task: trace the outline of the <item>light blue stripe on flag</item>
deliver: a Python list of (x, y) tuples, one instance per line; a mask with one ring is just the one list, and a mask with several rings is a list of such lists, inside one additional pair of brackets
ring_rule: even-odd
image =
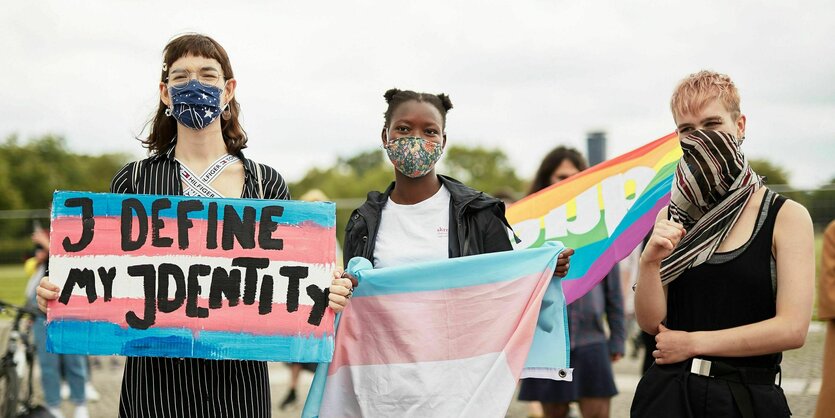
[[(542, 267), (548, 263), (547, 258), (552, 258), (550, 268), (555, 269), (557, 257), (563, 248), (562, 243), (550, 242), (541, 247), (525, 250), (525, 256), (520, 256), (518, 251), (508, 251), (457, 258), (455, 263), (443, 260), (386, 268), (381, 274), (379, 270), (371, 270), (371, 263), (360, 257), (349, 260), (348, 271), (363, 271), (363, 284), (353, 293), (353, 297), (373, 296), (460, 288), (515, 280), (521, 277), (542, 273)], [(397, 281), (389, 280), (393, 276), (399, 277)]]

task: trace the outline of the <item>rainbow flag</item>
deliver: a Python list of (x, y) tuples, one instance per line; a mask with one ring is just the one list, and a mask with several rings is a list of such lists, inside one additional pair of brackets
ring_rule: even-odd
[(561, 282), (566, 300), (569, 304), (582, 296), (602, 280), (617, 262), (629, 255), (651, 230), (658, 212), (669, 203), (671, 186), (676, 165), (682, 154), (676, 133), (672, 133), (630, 152), (595, 166), (537, 193), (527, 197), (510, 206), (506, 216), (521, 241), (515, 248), (529, 248), (538, 247), (549, 241), (559, 241), (569, 248), (575, 249), (568, 275)]
[(306, 362), (330, 361), (333, 351), (335, 314), (328, 307), (327, 293), (335, 264), (335, 204), (326, 202), (316, 203), (272, 200), (218, 199), (177, 196), (131, 195), (56, 191), (53, 202), (50, 250), (50, 279), (62, 289), (58, 299), (48, 303), (47, 348), (53, 352), (75, 354), (180, 357)]
[[(541, 331), (537, 325), (542, 298), (548, 290), (561, 246), (547, 245), (540, 248), (480, 255), (375, 270), (367, 259), (353, 258), (347, 267), (360, 281), (351, 302), (339, 318), (333, 363), (319, 365), (302, 417), (425, 416), (505, 416), (520, 377), (543, 376), (546, 370), (552, 371), (555, 379), (570, 379), (565, 303), (562, 299), (550, 307), (563, 315)], [(535, 330), (544, 332), (540, 341), (551, 349), (542, 359), (528, 356)]]

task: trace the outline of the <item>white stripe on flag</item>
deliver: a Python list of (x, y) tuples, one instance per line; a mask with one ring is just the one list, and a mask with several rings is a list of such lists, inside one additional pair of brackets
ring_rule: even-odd
[(465, 359), (444, 361), (383, 365), (345, 366), (328, 377), (326, 388), (320, 411), (320, 418), (338, 417), (503, 417), (507, 411), (513, 396), (516, 382), (503, 351)]

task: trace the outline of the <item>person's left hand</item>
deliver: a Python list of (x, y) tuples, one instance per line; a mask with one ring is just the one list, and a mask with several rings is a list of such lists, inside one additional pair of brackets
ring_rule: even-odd
[(669, 364), (681, 362), (700, 354), (695, 350), (695, 341), (694, 334), (689, 332), (671, 330), (659, 323), (659, 333), (655, 336), (656, 344), (656, 350), (652, 354), (657, 364)]
[(562, 278), (566, 276), (569, 268), (570, 262), (570, 257), (575, 253), (574, 249), (566, 248), (559, 254), (555, 274), (555, 276)]
[(350, 274), (343, 272), (341, 268), (337, 268), (333, 272), (334, 277), (331, 284), (328, 297), (329, 301), (329, 307), (336, 313), (340, 313), (347, 305), (353, 292), (354, 284), (357, 281)]
[(39, 245), (48, 251), (50, 242), (49, 231), (42, 229), (37, 229), (31, 234), (31, 239), (34, 243)]

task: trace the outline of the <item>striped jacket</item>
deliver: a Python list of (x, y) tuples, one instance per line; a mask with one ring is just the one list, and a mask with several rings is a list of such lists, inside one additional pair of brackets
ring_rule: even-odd
[[(119, 418), (178, 418), (193, 417), (205, 418), (220, 417), (265, 418), (270, 417), (270, 390), (267, 363), (258, 361), (220, 360), (211, 360), (183, 358), (127, 357), (122, 383), (119, 407)], [(180, 165), (174, 158), (174, 143), (169, 149), (146, 159), (129, 163), (114, 176), (111, 185), (111, 193), (174, 195), (182, 195), (183, 189), (179, 173)], [(241, 198), (290, 199), (290, 193), (284, 180), (274, 168), (247, 160), (241, 152), (238, 156), (245, 168), (245, 179)]]

